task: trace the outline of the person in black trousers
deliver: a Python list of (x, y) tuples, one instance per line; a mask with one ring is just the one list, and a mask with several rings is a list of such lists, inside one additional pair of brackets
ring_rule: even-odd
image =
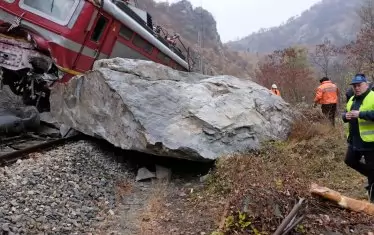
[[(348, 101), (346, 110), (342, 116), (343, 121), (348, 124), (349, 129), (347, 138), (348, 146), (345, 161), (346, 164), (368, 178), (368, 186), (366, 186), (369, 196), (370, 202), (374, 203), (374, 92), (370, 89), (366, 79), (363, 75), (357, 74), (352, 81), (354, 96), (351, 96)], [(365, 163), (361, 162), (362, 157), (364, 157)]]

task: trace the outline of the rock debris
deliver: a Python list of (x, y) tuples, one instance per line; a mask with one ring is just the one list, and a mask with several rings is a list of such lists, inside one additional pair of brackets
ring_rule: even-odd
[(123, 166), (111, 160), (104, 152), (85, 141), (78, 141), (44, 153), (34, 153), (31, 158), (23, 161), (19, 160), (16, 164), (0, 169), (0, 232), (9, 232), (6, 234), (36, 234), (40, 233), (55, 234), (78, 234), (92, 232), (96, 225), (115, 213), (116, 199), (116, 186), (127, 179), (130, 175)]

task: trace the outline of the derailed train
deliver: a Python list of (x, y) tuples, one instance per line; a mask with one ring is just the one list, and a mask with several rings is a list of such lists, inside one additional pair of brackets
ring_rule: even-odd
[(166, 65), (178, 70), (190, 71), (190, 62), (189, 49), (184, 46), (177, 34), (169, 35), (159, 26), (154, 25), (152, 18), (147, 12), (136, 7), (134, 2), (127, 0), (0, 0), (0, 87), (7, 84), (15, 94), (23, 97), (23, 102), (27, 105), (35, 105), (40, 112), (49, 111), (49, 102), (50, 88), (56, 82), (67, 82), (74, 76), (91, 69), (95, 60), (116, 57), (150, 60)]

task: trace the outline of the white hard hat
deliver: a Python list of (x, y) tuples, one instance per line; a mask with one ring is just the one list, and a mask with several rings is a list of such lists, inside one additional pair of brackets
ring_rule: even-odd
[(277, 89), (277, 85), (276, 84), (272, 84), (272, 88)]

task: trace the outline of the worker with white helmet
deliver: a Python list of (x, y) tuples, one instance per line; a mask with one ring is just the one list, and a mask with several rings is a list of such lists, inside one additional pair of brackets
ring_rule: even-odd
[(271, 91), (273, 94), (280, 96), (280, 92), (279, 89), (278, 89), (276, 84), (272, 84)]

